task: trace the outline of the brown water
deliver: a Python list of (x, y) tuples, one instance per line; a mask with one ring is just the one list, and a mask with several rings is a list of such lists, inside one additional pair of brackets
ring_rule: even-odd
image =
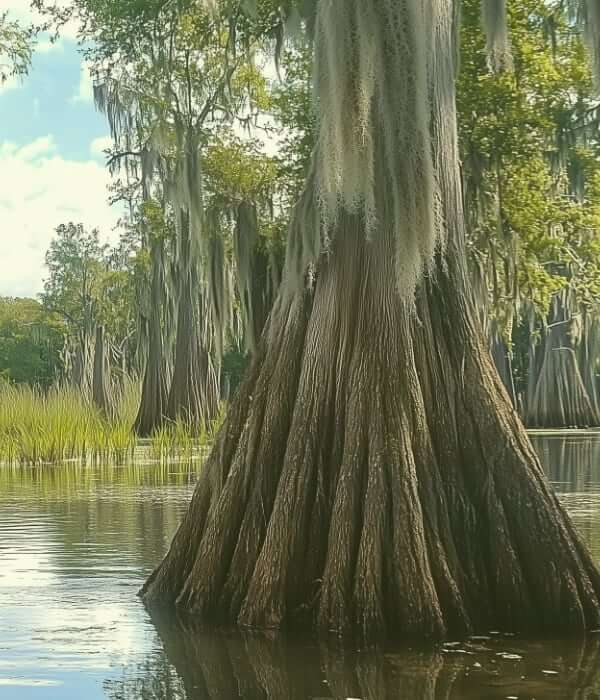
[[(193, 489), (194, 472), (186, 467), (58, 468), (12, 470), (0, 467), (0, 699), (51, 700), (228, 700), (234, 698), (306, 699), (335, 698), (430, 700), (467, 699), (600, 699), (600, 633), (579, 641), (530, 642), (489, 632), (483, 639), (461, 640), (431, 651), (389, 649), (382, 652), (341, 651), (312, 644), (198, 630), (188, 621), (156, 617), (153, 621), (136, 596), (141, 583), (165, 551)], [(600, 563), (600, 434), (579, 434), (564, 437), (534, 437), (553, 482)]]

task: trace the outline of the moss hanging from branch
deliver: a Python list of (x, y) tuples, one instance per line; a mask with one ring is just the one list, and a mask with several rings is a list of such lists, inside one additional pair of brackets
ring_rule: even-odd
[[(398, 289), (406, 299), (412, 296), (419, 278), (432, 262), (435, 251), (444, 245), (447, 224), (441, 211), (440, 188), (445, 177), (445, 164), (453, 159), (455, 143), (442, 139), (448, 132), (437, 128), (435, 104), (446, 96), (454, 78), (454, 55), (443, 55), (434, 51), (436, 38), (430, 29), (441, 3), (415, 1), (371, 3), (360, 0), (333, 0), (318, 3), (315, 32), (314, 85), (318, 117), (318, 133), (312, 173), (315, 192), (304, 191), (310, 203), (298, 207), (295, 214), (301, 218), (297, 225), (303, 232), (302, 261), (315, 257), (323, 247), (327, 248), (340, 212), (360, 212), (365, 221), (366, 235), (373, 239), (389, 227), (396, 242), (395, 257)], [(320, 225), (315, 228), (313, 202), (315, 197)], [(445, 23), (438, 25), (442, 33), (452, 33), (453, 27)], [(307, 241), (309, 235), (320, 240)]]
[(512, 68), (512, 58), (507, 21), (507, 0), (482, 0), (481, 14), (483, 27), (486, 38), (486, 46), (490, 68), (494, 71), (499, 71)]

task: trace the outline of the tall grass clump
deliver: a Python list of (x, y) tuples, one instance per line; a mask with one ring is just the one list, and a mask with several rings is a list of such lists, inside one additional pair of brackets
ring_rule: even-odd
[(190, 461), (203, 458), (224, 418), (226, 409), (222, 403), (216, 417), (210, 423), (209, 427), (194, 431), (184, 420), (167, 421), (154, 431), (149, 441), (151, 457), (157, 461), (167, 461), (176, 459)]
[(224, 415), (224, 408), (208, 429), (198, 432), (182, 420), (168, 421), (154, 433), (151, 439), (138, 444), (133, 428), (140, 399), (140, 382), (126, 377), (119, 388), (114, 415), (110, 420), (78, 391), (71, 387), (56, 385), (48, 389), (13, 384), (0, 379), (0, 463), (15, 465), (33, 465), (66, 462), (101, 465), (110, 464), (119, 465), (149, 459), (163, 463), (175, 460), (189, 462), (202, 459)]
[[(15, 385), (0, 380), (0, 461), (15, 464), (40, 464), (76, 460), (82, 462), (112, 460), (123, 461), (133, 454), (135, 440), (131, 428), (130, 407), (124, 412), (120, 408), (114, 420), (109, 421), (77, 391), (69, 387), (54, 386), (46, 390), (25, 385)], [(124, 389), (124, 395), (132, 388)]]

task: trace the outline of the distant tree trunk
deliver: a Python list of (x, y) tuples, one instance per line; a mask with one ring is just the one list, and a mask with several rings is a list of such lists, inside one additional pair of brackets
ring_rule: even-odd
[(150, 316), (148, 326), (148, 344), (140, 404), (134, 427), (136, 434), (143, 437), (149, 436), (162, 424), (166, 413), (168, 390), (165, 364), (162, 319), (164, 280), (163, 241), (157, 240), (153, 242), (152, 253), (152, 271), (151, 302)]
[(546, 330), (542, 346), (537, 350), (542, 353), (539, 372), (535, 381), (535, 390), (527, 411), (527, 423), (530, 427), (551, 428), (586, 427), (599, 424), (599, 417), (590, 399), (579, 368), (577, 353), (569, 333), (572, 319), (569, 313), (566, 297), (567, 292), (562, 292), (554, 296), (549, 326)]
[(218, 375), (209, 352), (203, 344), (195, 306), (200, 305), (192, 289), (191, 279), (188, 279), (184, 284), (182, 296), (179, 301), (174, 367), (165, 415), (169, 419), (173, 421), (179, 418), (192, 425), (206, 428), (218, 413), (219, 397), (219, 386)]
[(343, 216), (335, 235), (332, 254), (322, 258), (313, 291), (280, 297), (251, 368), (232, 404), (171, 549), (142, 590), (146, 600), (174, 603), (206, 619), (233, 622), (246, 627), (310, 626), (326, 633), (400, 637), (440, 638), (488, 629), (555, 632), (580, 631), (600, 624), (600, 575), (553, 492), (489, 356), (481, 331), (475, 326), (467, 304), (460, 240), (419, 293), (416, 314), (400, 302), (396, 290), (393, 244), (385, 235), (367, 243), (361, 223)]
[(211, 421), (217, 416), (219, 408), (219, 373), (206, 346), (199, 316), (201, 299), (193, 268), (189, 263), (191, 242), (188, 228), (184, 225), (180, 272), (180, 283), (173, 373), (166, 408), (165, 417), (172, 421), (181, 419), (193, 426), (200, 428), (209, 426)]
[(112, 398), (110, 366), (108, 355), (106, 351), (104, 327), (101, 324), (96, 327), (93, 373), (92, 390), (92, 398), (95, 405), (102, 413), (106, 417), (110, 419), (113, 417), (114, 409)]
[(279, 274), (274, 257), (267, 250), (264, 239), (259, 236), (257, 211), (253, 204), (243, 202), (238, 206), (234, 242), (234, 249), (238, 282), (247, 348), (250, 352), (255, 352), (259, 340), (276, 297), (279, 285)]
[(597, 418), (600, 418), (600, 403), (598, 393), (598, 379), (597, 374), (598, 362), (600, 358), (600, 319), (586, 309), (583, 313), (582, 333), (582, 337), (578, 347), (578, 363), (585, 388), (591, 403), (594, 414)]
[(491, 325), (490, 340), (492, 359), (513, 405), (516, 409), (517, 405), (517, 399), (513, 374), (512, 357), (506, 342), (502, 336), (496, 323), (494, 321)]
[(71, 371), (71, 383), (74, 388), (81, 392), (83, 396), (87, 399), (91, 398), (92, 394), (93, 374), (94, 361), (93, 356), (94, 349), (92, 341), (92, 332), (81, 331), (78, 335), (78, 339), (72, 354)]

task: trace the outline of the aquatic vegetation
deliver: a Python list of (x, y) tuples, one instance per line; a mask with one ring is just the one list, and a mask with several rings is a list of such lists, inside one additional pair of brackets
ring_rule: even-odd
[(119, 411), (111, 422), (105, 419), (97, 409), (84, 399), (81, 393), (71, 388), (55, 386), (46, 391), (40, 388), (12, 385), (3, 381), (0, 385), (0, 461), (21, 464), (39, 464), (75, 460), (80, 461), (121, 458), (132, 454), (135, 444), (130, 422)]
[(0, 463), (16, 465), (36, 465), (69, 462), (101, 464), (121, 464), (131, 461), (151, 460), (155, 461), (190, 460), (199, 456), (202, 448), (211, 438), (212, 431), (205, 431), (197, 436), (182, 420), (162, 428), (150, 439), (150, 451), (144, 443), (139, 443), (132, 429), (139, 400), (139, 383), (127, 379), (121, 388), (113, 417), (109, 419), (78, 391), (70, 387), (56, 385), (47, 390), (0, 381)]

